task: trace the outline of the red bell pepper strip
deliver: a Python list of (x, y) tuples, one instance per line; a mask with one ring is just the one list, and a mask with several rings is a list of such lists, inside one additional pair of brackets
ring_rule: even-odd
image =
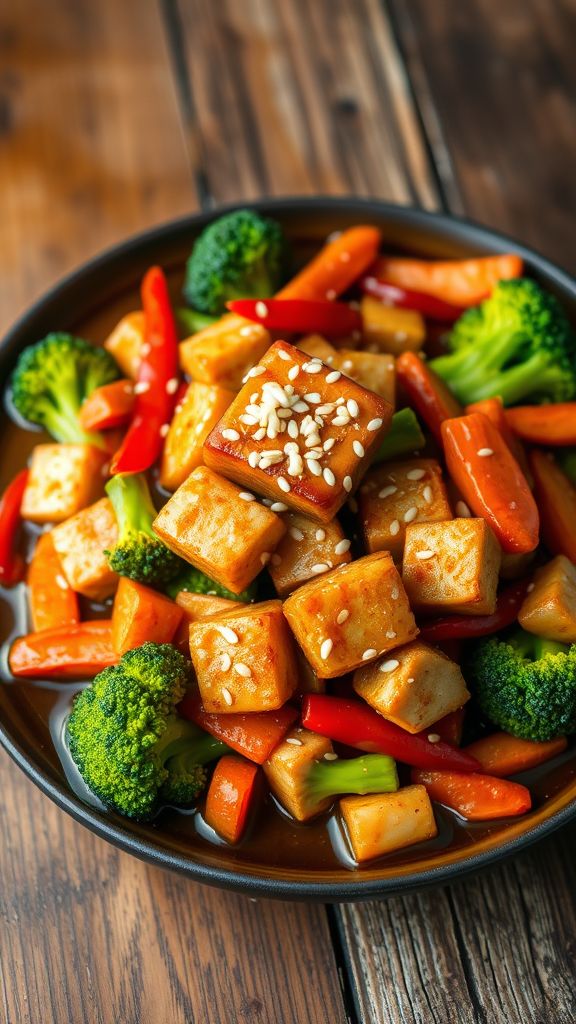
[(126, 425), (132, 416), (136, 399), (134, 394), (132, 381), (123, 379), (102, 386), (91, 392), (82, 405), (79, 415), (79, 421), (82, 428), (87, 431), (98, 430), (106, 430)]
[(454, 810), (467, 820), (474, 821), (490, 820), (519, 815), (527, 812), (531, 807), (531, 796), (529, 790), (523, 785), (487, 775), (474, 775), (459, 774), (449, 771), (420, 771), (411, 772), (411, 779), (414, 784), (424, 785), (430, 798)]
[(383, 257), (379, 262), (378, 276), (383, 280), (400, 287), (426, 293), (456, 306), (467, 307), (476, 305), (488, 295), (499, 281), (521, 276), (523, 269), (522, 259), (513, 253), (461, 260), (434, 261), (408, 257)]
[(362, 327), (362, 318), (358, 312), (345, 303), (326, 300), (292, 299), (269, 299), (263, 300), (239, 299), (227, 303), (227, 309), (245, 318), (260, 324), (270, 330), (276, 330), (294, 333), (317, 333), (327, 336), (341, 336), (348, 335)]
[(229, 747), (257, 764), (263, 764), (298, 717), (298, 711), (289, 704), (275, 711), (224, 714), (210, 713), (205, 711), (195, 694), (187, 695), (179, 706), (179, 711), (182, 716), (191, 720), (213, 736), (226, 743)]
[(104, 668), (117, 663), (119, 659), (112, 645), (111, 620), (95, 620), (39, 631), (16, 639), (10, 649), (8, 661), (10, 670), (15, 677), (34, 678), (90, 679)]
[(566, 737), (561, 737), (545, 742), (539, 742), (518, 738), (504, 732), (498, 732), (479, 739), (466, 747), (467, 752), (476, 757), (488, 774), (498, 777), (506, 777), (532, 768), (549, 760), (565, 750), (568, 744)]
[(510, 585), (500, 592), (494, 613), (490, 615), (478, 616), (449, 615), (436, 619), (423, 622), (420, 627), (420, 638), (428, 643), (435, 644), (446, 640), (474, 638), (494, 634), (513, 624), (517, 619), (520, 608), (528, 591), (529, 580), (525, 579)]
[(213, 773), (207, 795), (204, 816), (207, 824), (229, 843), (237, 843), (241, 838), (246, 826), (259, 775), (259, 767), (235, 755), (225, 755), (219, 761)]
[(24, 567), (23, 561), (16, 551), (17, 536), (21, 521), (20, 510), (30, 471), (24, 469), (17, 474), (6, 488), (0, 500), (0, 585), (7, 587), (11, 586), (22, 578)]
[(360, 280), (360, 287), (363, 292), (376, 298), (390, 306), (418, 311), (426, 318), (445, 323), (454, 323), (466, 309), (443, 301), (431, 295), (398, 286), (381, 279), (379, 275), (379, 262)]
[(152, 267), (144, 277), (141, 290), (143, 308), (145, 316), (145, 354), (142, 358), (135, 388), (136, 399), (133, 416), (123, 441), (112, 459), (111, 473), (134, 473), (146, 471), (159, 457), (163, 443), (162, 430), (171, 420), (179, 384), (178, 349), (178, 334), (171, 306), (166, 279), (161, 267)]
[(423, 736), (410, 734), (398, 726), (388, 721), (371, 708), (357, 700), (350, 700), (323, 695), (313, 694), (304, 697), (302, 707), (302, 723), (308, 729), (331, 739), (365, 751), (385, 753), (404, 763), (420, 768), (433, 769), (443, 768), (459, 772), (473, 772), (482, 770), (479, 764), (473, 757), (442, 741), (433, 743)]
[(460, 416), (462, 412), (462, 407), (443, 381), (434, 373), (418, 355), (412, 352), (404, 352), (396, 360), (396, 371), (398, 383), (405, 392), (409, 404), (416, 412), (435, 436), (436, 440), (441, 441), (441, 427), (444, 420)]
[(572, 562), (576, 563), (576, 488), (558, 466), (554, 460), (538, 449), (533, 449), (528, 456), (535, 482), (535, 491), (541, 518), (543, 536), (547, 546), (553, 554), (565, 554)]
[(519, 438), (530, 443), (562, 447), (576, 446), (576, 402), (566, 402), (554, 404), (535, 406), (519, 406), (505, 410), (505, 417), (509, 427)]

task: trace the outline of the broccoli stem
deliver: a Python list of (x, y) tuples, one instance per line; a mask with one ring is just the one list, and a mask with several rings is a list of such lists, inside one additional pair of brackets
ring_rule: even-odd
[(517, 629), (508, 639), (508, 643), (521, 655), (527, 660), (536, 662), (547, 655), (566, 654), (569, 652), (570, 646), (565, 644), (537, 636), (521, 629)]
[(166, 728), (154, 747), (155, 753), (160, 762), (164, 763), (177, 761), (183, 765), (188, 764), (204, 765), (229, 751), (227, 745), (217, 740), (190, 722), (173, 714), (168, 720)]
[(198, 332), (210, 326), (220, 318), (201, 313), (196, 310), (181, 307), (176, 310), (177, 324), (184, 336), (190, 335)]
[(146, 478), (140, 474), (117, 474), (108, 481), (105, 489), (112, 503), (118, 524), (120, 543), (128, 531), (134, 530), (144, 533), (155, 539), (157, 538), (152, 529), (152, 523), (157, 514), (151, 499)]
[(412, 409), (406, 407), (393, 415), (389, 431), (384, 438), (374, 458), (373, 462), (379, 462), (407, 454), (412, 454), (424, 445), (425, 439), (416, 416)]
[(170, 771), (178, 773), (192, 770), (193, 766), (205, 766), (225, 754), (230, 752), (230, 748), (224, 743), (207, 734), (186, 742), (186, 746), (166, 760)]
[[(550, 363), (547, 354), (543, 352), (537, 352), (524, 362), (507, 369), (496, 372), (505, 360), (499, 361), (488, 357), (484, 348), (480, 347), (479, 352), (469, 355), (463, 351), (459, 351), (450, 356), (443, 356), (431, 361), (430, 365), (449, 386), (461, 402), (467, 403), (498, 395), (505, 405), (515, 404), (534, 393), (546, 393), (560, 377), (560, 371)], [(514, 346), (510, 346), (509, 356), (515, 355)]]
[(397, 791), (399, 784), (395, 760), (387, 755), (371, 754), (347, 760), (318, 761), (313, 764), (306, 778), (307, 787), (318, 800), (342, 794), (350, 793), (362, 795), (372, 793)]

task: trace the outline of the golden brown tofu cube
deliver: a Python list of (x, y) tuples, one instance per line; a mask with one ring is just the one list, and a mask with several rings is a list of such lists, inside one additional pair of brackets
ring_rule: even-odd
[(283, 518), (287, 526), (287, 532), (271, 557), (268, 568), (276, 590), (280, 597), (285, 597), (300, 585), (340, 565), (350, 562), (350, 541), (346, 539), (341, 526), (337, 519), (321, 526), (313, 520), (299, 513), (284, 513)]
[(155, 519), (153, 529), (165, 544), (181, 557), (233, 592), (238, 594), (250, 584), (267, 562), (286, 530), (286, 526), (276, 514), (256, 501), (253, 494), (242, 490), (204, 466), (196, 468), (171, 497)]
[(366, 547), (369, 552), (389, 550), (396, 561), (401, 561), (407, 524), (413, 522), (432, 522), (449, 520), (452, 515), (440, 465), (434, 459), (411, 459), (405, 461), (389, 462), (368, 474), (360, 486), (358, 497), (361, 524)]
[(333, 753), (332, 743), (326, 738), (302, 728), (295, 728), (289, 732), (282, 742), (276, 747), (270, 757), (264, 764), (264, 771), (271, 789), (283, 807), (298, 821), (306, 821), (327, 809), (333, 801), (331, 797), (319, 799), (307, 789), (307, 777), (314, 764), (324, 758), (327, 753), (330, 757)]
[(206, 438), (217, 423), (234, 398), (234, 393), (218, 386), (194, 382), (189, 384), (185, 395), (175, 412), (167, 434), (162, 457), (160, 473), (160, 484), (168, 490), (174, 491), (196, 467), (203, 463), (203, 445)]
[(112, 505), (108, 498), (104, 498), (52, 529), (53, 544), (61, 560), (63, 572), (71, 588), (87, 597), (100, 602), (114, 593), (118, 583), (118, 576), (110, 569), (105, 551), (113, 548), (117, 541), (118, 533), (117, 522)]
[(205, 443), (205, 464), (270, 499), (321, 522), (329, 522), (344, 503), (364, 472), (387, 429), (392, 415), (392, 407), (380, 397), (284, 342), (276, 342), (251, 372), (248, 380)]
[(29, 470), (29, 476), (22, 503), (21, 512), (22, 518), (37, 523), (62, 522), (96, 500), (103, 491), (104, 483), (104, 469), (109, 460), (109, 455), (89, 444), (41, 444), (33, 448)]
[(143, 311), (134, 311), (124, 316), (104, 342), (104, 346), (114, 358), (125, 375), (132, 379), (137, 379), (141, 360), (141, 351), (144, 340), (145, 320)]
[(414, 639), (418, 632), (401, 579), (389, 552), (379, 552), (350, 563), (301, 586), (284, 603), (284, 613), (297, 640), (311, 666), (320, 678), (332, 678), (346, 674), (391, 649)]
[(280, 708), (293, 694), (297, 684), (297, 672), (293, 641), (283, 615), (281, 602), (275, 600), (246, 606), (238, 603), (236, 609), (190, 624), (190, 651), (204, 708), (209, 712), (225, 713), (242, 712), (256, 712)]
[(318, 334), (311, 334), (302, 338), (298, 341), (297, 348), (312, 357), (318, 357), (325, 363), (331, 366), (334, 357), (337, 351), (335, 347), (331, 344), (322, 336)]
[(499, 545), (485, 520), (474, 518), (459, 518), (446, 522), (409, 524), (406, 531), (402, 576), (411, 604), (415, 610), (452, 612), (473, 615), (485, 615), (494, 613), (501, 553)]
[(183, 609), (185, 617), (190, 623), (227, 611), (231, 611), (238, 607), (238, 602), (231, 599), (223, 598), (214, 594), (197, 593), (182, 590), (176, 596), (175, 600), (177, 605)]
[(330, 361), (330, 365), (339, 370), (362, 386), (377, 393), (394, 407), (396, 386), (395, 377), (395, 364), (394, 357), (389, 354), (376, 354), (369, 352), (342, 349), (335, 354)]
[(234, 391), (240, 390), (246, 373), (257, 363), (267, 350), (271, 342), (269, 332), (262, 326), (231, 313), (224, 316), (214, 324), (191, 336), (180, 344), (179, 351), (182, 368), (195, 380)]
[(531, 592), (527, 594), (518, 616), (519, 623), (527, 631), (542, 637), (564, 643), (576, 643), (576, 567), (565, 555), (559, 555), (536, 572)]
[(356, 692), (383, 716), (412, 734), (427, 728), (449, 713), (463, 706), (470, 697), (461, 671), (458, 665), (441, 652), (419, 641), (415, 641), (394, 650), (376, 662), (358, 669), (354, 675), (353, 685)]
[(370, 352), (381, 352), (399, 355), (406, 351), (418, 351), (423, 347), (426, 335), (425, 323), (421, 314), (416, 311), (392, 307), (386, 305), (374, 297), (365, 295), (361, 301), (361, 313), (363, 320), (363, 347)]
[(432, 838), (437, 835), (437, 828), (430, 799), (423, 785), (410, 785), (392, 793), (345, 797), (340, 800), (340, 809), (355, 860), (360, 863)]

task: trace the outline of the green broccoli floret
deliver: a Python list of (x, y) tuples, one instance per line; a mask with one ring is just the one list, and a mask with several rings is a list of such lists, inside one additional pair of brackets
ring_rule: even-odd
[(576, 398), (576, 337), (563, 310), (556, 298), (530, 279), (514, 279), (500, 282), (490, 297), (478, 306), (466, 311), (455, 324), (448, 338), (451, 353), (432, 360), (429, 365), (446, 383), (464, 404), (499, 395), (506, 406), (522, 402), (568, 401)]
[(206, 776), (204, 765), (227, 751), (227, 747), (207, 735), (196, 726), (176, 716), (176, 708), (190, 682), (190, 669), (184, 657), (171, 645), (146, 643), (123, 655), (119, 663), (102, 671), (89, 687), (76, 697), (67, 726), (67, 735), (71, 754), (86, 784), (106, 805), (131, 818), (146, 820), (153, 816), (162, 802), (191, 804), (205, 786)]
[(256, 580), (245, 590), (238, 594), (234, 593), (212, 579), (191, 565), (186, 565), (177, 576), (170, 581), (164, 589), (169, 596), (174, 600), (180, 591), (203, 594), (209, 594), (245, 603), (256, 601), (258, 590)]
[(373, 461), (378, 462), (413, 453), (424, 446), (425, 438), (415, 413), (409, 408), (405, 408), (393, 414), (389, 430), (382, 441)]
[(119, 529), (118, 541), (113, 549), (105, 552), (110, 566), (117, 573), (148, 585), (161, 585), (175, 576), (182, 569), (183, 561), (163, 543), (152, 530), (152, 523), (156, 516), (145, 476), (138, 474), (117, 474), (108, 481), (105, 488), (113, 506)]
[(80, 427), (78, 416), (83, 400), (96, 388), (116, 380), (120, 375), (115, 361), (107, 351), (73, 335), (62, 333), (52, 333), (42, 340), (24, 350), (18, 359), (11, 381), (11, 400), (15, 409), (25, 420), (40, 425), (57, 441), (67, 443), (89, 443), (102, 447), (105, 441), (100, 433), (86, 433)]
[(399, 784), (396, 763), (390, 756), (378, 754), (368, 754), (353, 758), (328, 761), (322, 760), (313, 763), (307, 773), (304, 782), (307, 798), (319, 802), (324, 799), (342, 794), (356, 794), (361, 795), (397, 791)]
[(241, 298), (264, 298), (272, 295), (282, 282), (285, 270), (287, 249), (283, 231), (279, 224), (252, 211), (242, 209), (222, 216), (207, 227), (197, 239), (187, 265), (183, 291), (187, 302), (201, 313), (217, 316), (224, 312), (228, 301)]
[(496, 725), (515, 736), (536, 741), (545, 741), (576, 731), (576, 643), (570, 646), (540, 638), (517, 628), (513, 633), (505, 638), (487, 638), (479, 641), (472, 650), (465, 671), (481, 710)]

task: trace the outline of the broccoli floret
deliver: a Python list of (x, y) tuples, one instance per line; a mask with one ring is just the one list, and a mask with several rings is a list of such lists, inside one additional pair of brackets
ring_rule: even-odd
[(25, 349), (19, 357), (11, 381), (11, 400), (15, 409), (25, 420), (40, 425), (57, 441), (67, 443), (89, 443), (102, 447), (105, 442), (100, 433), (87, 433), (81, 429), (78, 417), (83, 400), (96, 388), (116, 380), (119, 376), (119, 370), (112, 356), (104, 349), (72, 335), (63, 333), (52, 333), (41, 341)]
[(139, 474), (118, 474), (109, 480), (105, 488), (113, 506), (119, 529), (118, 540), (114, 548), (106, 552), (110, 567), (119, 574), (149, 585), (160, 585), (171, 579), (182, 569), (183, 561), (153, 533), (152, 524), (156, 514), (145, 477)]
[(123, 655), (119, 663), (102, 671), (89, 687), (76, 697), (67, 727), (70, 752), (86, 784), (106, 805), (131, 818), (146, 820), (153, 816), (162, 802), (191, 804), (204, 787), (206, 779), (204, 765), (228, 750), (226, 746), (215, 741), (196, 726), (178, 717), (175, 709), (190, 682), (190, 669), (184, 657), (171, 645), (147, 643)]
[(283, 232), (279, 224), (250, 210), (237, 210), (219, 218), (207, 227), (198, 238), (187, 263), (184, 290), (185, 300), (197, 310), (205, 314), (217, 316), (225, 312), (226, 302), (241, 298), (264, 298), (273, 294), (282, 282), (285, 270), (287, 249)]
[(320, 801), (326, 798), (342, 794), (356, 794), (361, 795), (397, 791), (399, 784), (396, 763), (392, 757), (379, 754), (370, 754), (345, 760), (317, 761), (312, 764), (305, 778), (306, 794), (313, 799)]
[(412, 454), (417, 450), (423, 447), (425, 443), (425, 439), (416, 415), (412, 409), (406, 408), (393, 414), (389, 430), (383, 439), (373, 461), (379, 462), (408, 454)]
[(209, 594), (245, 603), (256, 601), (258, 590), (257, 585), (254, 581), (247, 589), (238, 594), (229, 590), (189, 564), (173, 579), (169, 581), (165, 589), (166, 593), (173, 599), (182, 591), (203, 594)]
[(487, 638), (478, 642), (470, 654), (465, 673), (472, 687), (481, 710), (493, 723), (513, 735), (530, 740), (545, 741), (576, 731), (576, 644), (566, 645), (540, 638), (517, 628), (513, 633), (505, 638)]
[(568, 401), (576, 398), (576, 337), (563, 310), (556, 298), (530, 279), (515, 279), (500, 282), (490, 297), (478, 306), (466, 311), (455, 324), (448, 338), (451, 353), (432, 360), (429, 365), (444, 380), (463, 404), (499, 395), (506, 406), (522, 402)]

